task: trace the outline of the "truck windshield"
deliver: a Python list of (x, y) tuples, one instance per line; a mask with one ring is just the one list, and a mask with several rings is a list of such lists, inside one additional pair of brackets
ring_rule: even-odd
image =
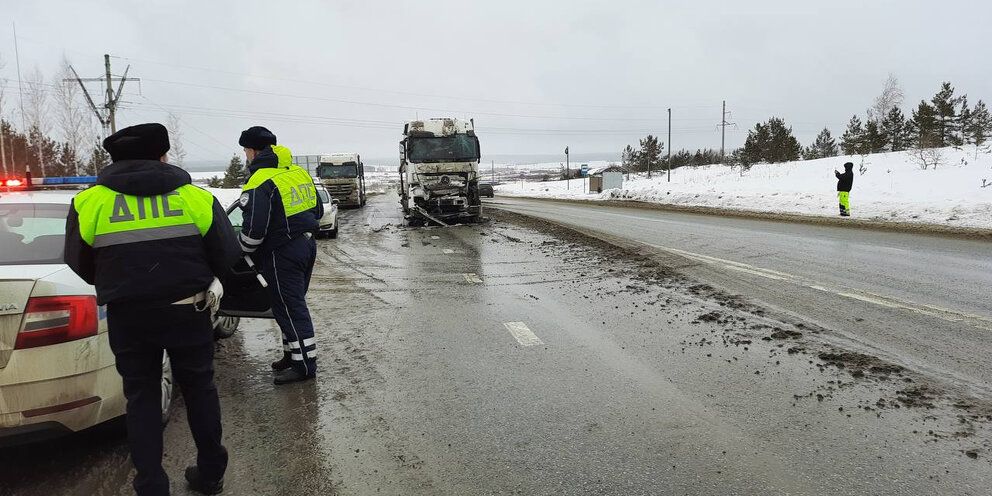
[(0, 204), (0, 265), (39, 264), (63, 264), (63, 252), (66, 218), (68, 214), (68, 205), (58, 204)]
[(473, 137), (466, 135), (454, 135), (456, 136), (440, 137), (409, 138), (407, 148), (409, 162), (419, 163), (440, 162), (459, 162), (476, 161), (480, 158), (477, 143)]
[(352, 162), (347, 162), (341, 165), (329, 164), (321, 164), (318, 168), (318, 177), (322, 179), (353, 178), (358, 177), (358, 167), (356, 163)]

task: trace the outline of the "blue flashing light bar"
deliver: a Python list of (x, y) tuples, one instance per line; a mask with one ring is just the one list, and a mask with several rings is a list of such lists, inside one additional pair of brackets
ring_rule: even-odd
[(97, 180), (97, 176), (73, 176), (71, 177), (54, 177), (34, 178), (32, 181), (33, 184), (46, 186), (53, 185), (77, 185), (96, 184)]

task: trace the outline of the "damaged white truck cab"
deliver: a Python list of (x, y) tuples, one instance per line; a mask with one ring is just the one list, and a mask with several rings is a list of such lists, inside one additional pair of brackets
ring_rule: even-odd
[(478, 191), (480, 148), (472, 120), (436, 118), (406, 122), (403, 133), (404, 139), (400, 142), (401, 164), (399, 169), (401, 202), (405, 217), (411, 225), (423, 224), (429, 221), (444, 225), (447, 221), (480, 221), (482, 216), (481, 198)]

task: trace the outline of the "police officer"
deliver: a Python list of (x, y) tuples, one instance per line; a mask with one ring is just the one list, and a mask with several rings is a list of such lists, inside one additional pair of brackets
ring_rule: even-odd
[(185, 470), (191, 488), (205, 494), (220, 493), (229, 456), (222, 443), (220, 406), (213, 376), (214, 345), (210, 312), (204, 308), (216, 276), (226, 273), (240, 257), (238, 242), (224, 210), (210, 193), (191, 184), (191, 178), (186, 171), (165, 162), (170, 147), (166, 128), (160, 124), (144, 124), (122, 129), (102, 142), (114, 162), (98, 174), (97, 185), (74, 196), (66, 224), (65, 261), (85, 281), (96, 286), (98, 304), (107, 307), (109, 339), (127, 400), (126, 419), (132, 458), (137, 473), (132, 486), (139, 495), (169, 495), (169, 479), (161, 464), (163, 448), (161, 398), (163, 351), (167, 351), (175, 380), (185, 399), (188, 421), (198, 452), (196, 463)]
[(242, 250), (249, 255), (267, 280), (273, 314), (282, 332), (284, 357), (271, 364), (275, 372), (274, 383), (278, 385), (313, 379), (316, 373), (316, 346), (312, 321), (305, 299), (316, 256), (315, 236), (324, 207), (317, 197), (312, 178), (306, 170), (292, 164), (291, 152), (283, 146), (278, 146), (276, 136), (265, 127), (255, 126), (243, 131), (238, 142), (243, 147), (251, 175), (239, 200), (243, 213), (243, 224), (240, 239)]

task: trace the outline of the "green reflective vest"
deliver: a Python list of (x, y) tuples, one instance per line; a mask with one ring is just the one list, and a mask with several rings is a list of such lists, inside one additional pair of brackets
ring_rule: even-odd
[(243, 188), (245, 192), (257, 188), (268, 180), (272, 180), (280, 194), (286, 217), (301, 213), (316, 207), (319, 201), (313, 181), (308, 172), (300, 167), (293, 165), (284, 166), (281, 159), (278, 168), (263, 168), (256, 171)]
[(188, 183), (173, 191), (159, 195), (144, 197), (123, 194), (101, 185), (95, 186), (76, 195), (73, 201), (79, 220), (80, 235), (85, 242), (94, 248), (99, 248), (121, 244), (181, 237), (194, 235), (205, 236), (213, 221), (213, 194)]

